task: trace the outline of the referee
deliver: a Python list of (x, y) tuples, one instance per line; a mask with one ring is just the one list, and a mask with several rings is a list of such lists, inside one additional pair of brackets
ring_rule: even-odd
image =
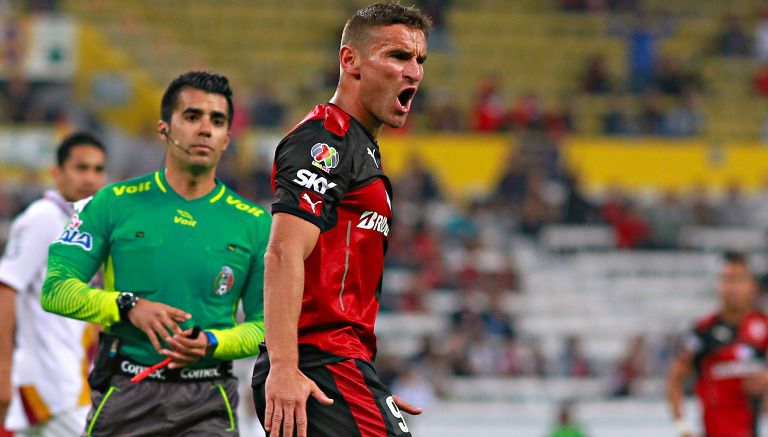
[[(100, 340), (99, 353), (89, 380), (92, 390), (92, 405), (84, 433), (89, 436), (141, 435), (164, 436), (175, 435), (238, 436), (235, 412), (238, 403), (237, 384), (231, 369), (231, 360), (258, 354), (258, 345), (263, 339), (263, 258), (270, 225), (270, 214), (241, 198), (215, 177), (217, 164), (229, 144), (233, 111), (232, 94), (226, 77), (211, 73), (191, 71), (176, 78), (163, 95), (157, 133), (167, 143), (166, 167), (144, 176), (107, 186), (88, 201), (81, 202), (65, 230), (50, 247), (48, 271), (43, 290), (42, 303), (45, 310), (72, 318), (104, 324), (106, 332)], [(135, 384), (129, 380), (148, 367), (171, 357), (170, 365), (152, 372), (146, 380)], [(94, 289), (85, 283), (101, 265), (105, 263), (105, 289)], [(239, 303), (245, 311), (245, 321), (238, 324), (235, 317)], [(204, 334), (191, 338), (194, 326), (202, 327)]]

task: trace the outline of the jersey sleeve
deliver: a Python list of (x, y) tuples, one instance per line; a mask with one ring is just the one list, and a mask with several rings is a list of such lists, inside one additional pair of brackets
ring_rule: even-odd
[(76, 212), (60, 236), (50, 245), (48, 253), (48, 270), (42, 292), (42, 306), (47, 311), (64, 316), (108, 326), (119, 321), (119, 313), (116, 303), (118, 292), (109, 292), (88, 286), (88, 282), (107, 258), (109, 247), (110, 223), (110, 204), (107, 190), (102, 190), (91, 200), (82, 201), (76, 205)]
[(283, 140), (276, 150), (274, 176), (275, 200), (272, 206), (272, 213), (283, 212), (293, 214), (314, 224), (324, 231), (334, 227), (336, 220), (336, 207), (349, 188), (354, 167), (352, 150), (346, 146), (345, 138), (337, 136), (310, 122), (292, 133)]
[(53, 214), (46, 214), (42, 212), (35, 214), (24, 214), (16, 219), (11, 227), (5, 252), (0, 262), (0, 281), (12, 288), (18, 293), (24, 292), (36, 278), (46, 267), (49, 245), (61, 232), (62, 225), (60, 217)]
[(247, 282), (244, 287), (241, 297), (245, 318), (243, 322), (229, 329), (211, 330), (217, 338), (219, 344), (214, 353), (214, 357), (223, 360), (232, 360), (257, 355), (259, 351), (259, 345), (264, 339), (263, 287), (264, 271), (264, 255), (268, 241), (271, 224), (271, 217), (265, 213), (258, 217), (258, 227), (255, 238)]

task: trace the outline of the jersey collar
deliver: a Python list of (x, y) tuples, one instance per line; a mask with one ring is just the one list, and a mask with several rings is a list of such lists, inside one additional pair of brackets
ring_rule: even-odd
[(189, 200), (185, 199), (173, 190), (173, 189), (167, 181), (165, 174), (165, 168), (158, 170), (154, 173), (154, 179), (160, 191), (166, 194), (172, 194), (187, 202), (193, 202), (206, 201), (210, 203), (216, 203), (222, 198), (226, 190), (226, 186), (217, 178), (215, 179), (216, 185), (210, 192), (205, 195), (195, 199)]
[(43, 198), (55, 204), (65, 215), (69, 216), (73, 215), (75, 211), (71, 203), (66, 201), (62, 195), (58, 192), (53, 190), (48, 190), (44, 193)]

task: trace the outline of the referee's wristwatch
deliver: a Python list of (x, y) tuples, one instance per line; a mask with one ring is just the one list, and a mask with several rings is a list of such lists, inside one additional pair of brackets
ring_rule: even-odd
[(128, 315), (131, 309), (135, 307), (139, 300), (140, 299), (130, 292), (121, 292), (117, 297), (116, 301), (119, 311), (120, 316), (120, 320), (126, 322), (130, 323), (130, 320), (128, 319)]

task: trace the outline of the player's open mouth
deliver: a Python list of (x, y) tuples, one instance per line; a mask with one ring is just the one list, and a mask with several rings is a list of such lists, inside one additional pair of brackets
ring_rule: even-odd
[(416, 88), (407, 88), (400, 92), (397, 98), (400, 105), (404, 112), (408, 112), (410, 109), (410, 105), (415, 94), (417, 90)]

